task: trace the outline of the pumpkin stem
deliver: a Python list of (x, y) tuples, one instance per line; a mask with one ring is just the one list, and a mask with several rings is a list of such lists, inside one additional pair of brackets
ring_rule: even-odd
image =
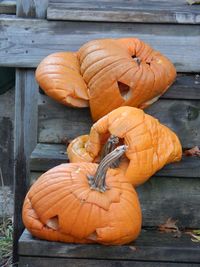
[(117, 136), (113, 135), (111, 135), (108, 139), (106, 143), (103, 148), (101, 155), (101, 160), (108, 154), (114, 150), (116, 145), (119, 143), (119, 138)]
[(88, 176), (89, 183), (91, 186), (91, 188), (101, 192), (105, 192), (107, 188), (105, 182), (106, 175), (108, 168), (110, 168), (114, 162), (120, 158), (124, 153), (126, 151), (127, 147), (126, 145), (124, 145), (117, 147), (117, 148), (103, 158), (100, 163), (94, 176)]

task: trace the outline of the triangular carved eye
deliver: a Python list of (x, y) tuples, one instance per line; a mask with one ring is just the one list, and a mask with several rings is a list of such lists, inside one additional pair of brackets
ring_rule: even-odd
[(118, 85), (119, 91), (121, 95), (124, 100), (128, 100), (130, 97), (131, 96), (130, 87), (126, 84), (118, 81), (117, 83)]
[(46, 225), (47, 226), (52, 229), (54, 230), (58, 230), (59, 228), (59, 223), (58, 216), (55, 216), (47, 220)]

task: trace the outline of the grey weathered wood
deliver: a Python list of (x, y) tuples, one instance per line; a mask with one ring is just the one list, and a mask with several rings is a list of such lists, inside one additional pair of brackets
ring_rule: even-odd
[[(200, 196), (200, 178), (185, 177), (179, 178), (166, 176), (162, 177), (155, 176), (151, 178), (146, 183), (136, 188), (139, 198), (141, 204), (143, 219), (143, 223), (142, 223), (144, 227), (156, 227), (166, 221), (170, 217), (178, 221), (178, 225), (185, 228), (199, 228), (200, 215), (198, 211), (199, 211)], [(42, 174), (42, 172), (38, 170), (34, 171), (31, 171), (30, 179), (30, 183), (33, 184)]]
[(1, 0), (0, 3), (0, 14), (16, 14), (16, 0)]
[[(51, 168), (57, 165), (68, 162), (68, 157), (66, 153), (66, 145), (58, 144), (43, 144), (39, 143), (33, 151), (30, 158), (30, 169), (33, 171), (46, 171)], [(180, 177), (182, 178), (187, 177), (200, 178), (200, 159), (196, 157), (183, 157), (180, 162), (170, 164), (165, 166), (163, 169), (156, 173), (156, 177)]]
[(158, 1), (152, 0), (148, 1), (142, 0), (131, 0), (106, 1), (102, 0), (98, 1), (89, 1), (79, 0), (69, 1), (67, 0), (63, 1), (51, 0), (47, 12), (47, 18), (50, 20), (77, 20), (77, 18), (82, 21), (111, 21), (120, 22), (165, 23), (175, 23), (200, 24), (200, 15), (199, 17), (200, 10), (200, 6), (191, 6), (187, 4), (185, 0), (173, 1), (174, 0), (162, 1)]
[(117, 23), (107, 23), (73, 22), (53, 21), (49, 22), (44, 20), (13, 19), (1, 17), (0, 22), (1, 31), (0, 42), (0, 66), (30, 67), (36, 67), (41, 60), (47, 55), (56, 51), (73, 51), (78, 49), (81, 45), (90, 40), (101, 38), (115, 38), (131, 36), (137, 37), (149, 43), (156, 49), (160, 51), (171, 59), (179, 72), (200, 72), (199, 64), (200, 58), (200, 54), (196, 52), (200, 50), (200, 27), (197, 25), (185, 25), (147, 24)]
[(27, 188), (27, 179), (29, 172), (28, 159), (37, 142), (37, 96), (36, 83), (34, 77), (34, 71), (30, 70), (16, 69), (16, 82), (15, 105), (15, 131), (14, 158), (15, 162), (14, 169), (14, 189), (15, 193), (14, 200), (15, 198), (14, 209), (14, 262), (17, 258), (17, 245), (18, 239), (21, 234), (23, 229), (23, 225), (21, 216), (21, 212), (24, 198)]
[(187, 99), (185, 100), (191, 99), (195, 100), (200, 99), (200, 75), (198, 74), (194, 75), (186, 74), (178, 74), (175, 82), (166, 92), (161, 98), (176, 99)]
[(120, 246), (105, 246), (93, 244), (91, 245), (71, 244), (43, 241), (32, 238), (29, 233), (25, 231), (19, 241), (19, 254), (20, 256), (45, 257), (54, 257), (67, 259), (67, 258), (90, 259), (98, 259), (99, 261), (103, 259), (112, 260), (126, 260), (124, 261), (133, 260), (158, 261), (183, 262), (188, 263), (190, 262), (195, 263), (199, 263), (200, 257), (200, 245), (192, 242), (189, 236), (184, 234), (181, 238), (175, 238), (170, 234), (166, 234), (151, 230), (143, 230), (138, 239), (134, 242), (128, 245)]
[(14, 139), (13, 133), (14, 123), (14, 96), (15, 92), (13, 87), (5, 93), (1, 95), (0, 96), (0, 167), (2, 171), (3, 176), (4, 184), (13, 187), (13, 178), (14, 166), (13, 168), (14, 162), (13, 147), (14, 143), (13, 139)]
[(92, 122), (90, 114), (89, 109), (83, 108), (85, 109), (78, 109), (70, 108), (55, 102), (55, 101), (44, 95), (40, 95), (38, 109), (38, 141), (42, 143), (65, 143), (68, 139), (72, 139), (79, 134), (86, 134), (89, 132)]
[[(40, 102), (38, 108), (39, 115), (38, 120), (38, 141), (42, 143), (63, 143), (67, 139), (71, 139), (83, 134), (88, 134), (92, 123), (90, 114), (88, 109), (72, 109), (55, 102), (46, 96), (40, 96)], [(166, 125), (176, 132), (179, 137), (184, 148), (189, 148), (199, 144), (200, 136), (200, 101), (188, 100), (189, 101), (181, 100), (173, 100), (161, 99), (144, 111), (147, 113), (159, 119), (161, 123)]]
[(174, 100), (159, 100), (150, 107), (145, 110), (145, 112), (151, 115), (160, 120), (160, 122), (166, 125), (176, 133), (180, 139), (181, 143), (184, 148), (190, 148), (194, 146), (199, 145), (200, 135), (200, 113), (199, 115), (200, 109), (200, 101), (196, 101), (190, 100), (192, 101)]
[(17, 16), (20, 17), (37, 18), (46, 18), (47, 8), (48, 4), (48, 0), (28, 0), (17, 0)]
[(22, 267), (28, 267), (26, 266), (33, 267), (37, 266), (44, 267), (55, 267), (53, 266), (60, 267), (86, 267), (84, 266), (91, 267), (143, 267), (198, 267), (199, 265), (200, 264), (188, 263), (180, 263), (158, 262), (154, 262), (132, 261), (125, 261), (105, 260), (101, 260), (79, 259), (69, 259), (55, 258), (27, 257), (20, 257), (19, 265), (17, 266)]

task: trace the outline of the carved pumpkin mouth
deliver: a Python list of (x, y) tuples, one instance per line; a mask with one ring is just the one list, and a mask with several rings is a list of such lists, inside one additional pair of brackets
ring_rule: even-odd
[(126, 84), (119, 81), (117, 82), (120, 94), (123, 99), (127, 101), (131, 97), (131, 93), (130, 86)]

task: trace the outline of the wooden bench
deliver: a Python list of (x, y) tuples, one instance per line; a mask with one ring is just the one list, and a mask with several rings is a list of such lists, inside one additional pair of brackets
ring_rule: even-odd
[(145, 184), (137, 188), (143, 211), (143, 232), (136, 242), (125, 246), (75, 245), (43, 241), (33, 238), (25, 229), (18, 243), (18, 238), (23, 228), (21, 220), (21, 208), (27, 187), (45, 171), (54, 166), (67, 161), (65, 141), (88, 132), (92, 123), (88, 108), (80, 110), (65, 107), (50, 99), (40, 92), (34, 77), (34, 71), (39, 62), (47, 55), (56, 51), (76, 50), (84, 43), (92, 39), (101, 38), (135, 36), (149, 43), (155, 48), (167, 55), (174, 63), (178, 72), (177, 81), (161, 99), (150, 107), (146, 111), (174, 130), (180, 138), (184, 148), (192, 147), (199, 144), (200, 136), (200, 66), (200, 6), (188, 6), (184, 0), (172, 1), (141, 1), (134, 0), (116, 1), (85, 1), (79, 0), (69, 1), (65, 0), (53, 1), (35, 1), (27, 7), (24, 0), (18, 0), (17, 5), (17, 17), (0, 16), (1, 41), (0, 58), (0, 66), (16, 66), (16, 80), (15, 177), (15, 252), (18, 247), (19, 266), (102, 266), (182, 266), (186, 267), (200, 266), (200, 243), (193, 243), (190, 236), (183, 233), (180, 238), (175, 238), (169, 233), (160, 233), (157, 229), (158, 225), (162, 224), (170, 217), (178, 221), (179, 229), (200, 229), (200, 215), (199, 211), (200, 197), (200, 160), (196, 158), (185, 158), (179, 163), (168, 165), (160, 171)]

